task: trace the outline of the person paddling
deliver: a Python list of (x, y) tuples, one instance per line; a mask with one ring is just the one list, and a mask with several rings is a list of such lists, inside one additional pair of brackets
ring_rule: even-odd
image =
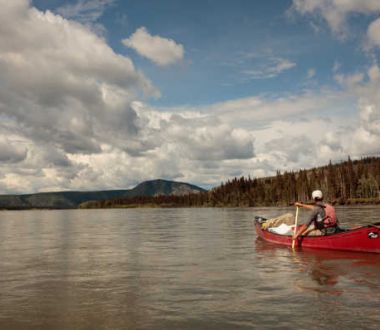
[(329, 235), (335, 233), (339, 230), (337, 216), (334, 208), (332, 205), (323, 202), (323, 194), (321, 190), (316, 190), (312, 192), (312, 198), (314, 202), (314, 205), (310, 205), (297, 202), (296, 201), (295, 206), (310, 209), (312, 212), (309, 218), (307, 225), (300, 229), (300, 231), (294, 236), (294, 240), (295, 239), (302, 235), (306, 236), (307, 235), (312, 236)]

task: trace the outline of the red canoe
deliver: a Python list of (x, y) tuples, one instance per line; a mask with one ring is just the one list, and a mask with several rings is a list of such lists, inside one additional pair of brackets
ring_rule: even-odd
[[(349, 251), (363, 252), (380, 253), (380, 223), (349, 229), (335, 234), (324, 236), (313, 236), (299, 237), (296, 242), (296, 246), (301, 247), (336, 250)], [(258, 236), (266, 241), (283, 245), (292, 246), (292, 236), (287, 236), (278, 234), (262, 229), (262, 224), (265, 219), (256, 217), (255, 222), (256, 231)]]

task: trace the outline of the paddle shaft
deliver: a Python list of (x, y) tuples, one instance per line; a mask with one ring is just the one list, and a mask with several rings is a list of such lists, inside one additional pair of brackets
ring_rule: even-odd
[(292, 245), (292, 249), (295, 249), (295, 237), (297, 233), (298, 216), (299, 209), (298, 205), (296, 208), (295, 224), (294, 232), (293, 236)]

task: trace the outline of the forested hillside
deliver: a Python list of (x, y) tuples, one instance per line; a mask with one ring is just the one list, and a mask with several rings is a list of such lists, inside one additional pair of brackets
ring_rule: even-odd
[(316, 189), (321, 189), (325, 196), (325, 200), (341, 204), (364, 203), (380, 203), (380, 157), (369, 157), (353, 161), (349, 158), (345, 161), (338, 164), (329, 163), (327, 166), (294, 172), (278, 172), (276, 176), (264, 178), (252, 178), (248, 177), (234, 178), (207, 192), (180, 196), (169, 196), (122, 198), (86, 203), (85, 207), (124, 207), (147, 206), (169, 207), (186, 206), (225, 206), (229, 207), (290, 205), (296, 201), (310, 201), (311, 192)]
[(245, 205), (249, 206), (260, 205), (288, 205), (296, 201), (308, 201), (313, 190), (318, 189), (322, 190), (326, 200), (343, 204), (355, 202), (374, 202), (379, 199), (380, 171), (380, 158), (371, 157), (363, 159), (359, 161), (351, 161), (351, 159), (335, 165), (331, 164), (323, 167), (306, 170), (301, 170), (297, 172), (286, 172), (282, 173), (278, 172), (276, 176), (267, 178), (258, 179), (244, 178), (236, 178), (218, 187), (211, 192), (212, 197), (217, 203), (221, 202), (226, 205)]

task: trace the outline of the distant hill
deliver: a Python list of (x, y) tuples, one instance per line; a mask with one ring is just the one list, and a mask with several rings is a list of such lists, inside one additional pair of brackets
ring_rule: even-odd
[(191, 193), (205, 192), (206, 190), (197, 186), (191, 184), (179, 182), (163, 180), (159, 179), (160, 180), (156, 180), (146, 181), (141, 183), (131, 190), (129, 192), (128, 196), (124, 196), (127, 197), (150, 196), (168, 195), (174, 195), (179, 196)]
[(0, 195), (0, 209), (64, 209), (77, 208), (82, 202), (104, 200), (118, 198), (127, 198), (145, 196), (152, 197), (162, 195), (175, 195), (177, 196), (192, 193), (204, 192), (204, 189), (194, 185), (186, 183), (158, 179), (149, 181), (142, 182), (133, 189), (125, 190), (86, 191), (75, 191), (53, 192), (17, 195)]

